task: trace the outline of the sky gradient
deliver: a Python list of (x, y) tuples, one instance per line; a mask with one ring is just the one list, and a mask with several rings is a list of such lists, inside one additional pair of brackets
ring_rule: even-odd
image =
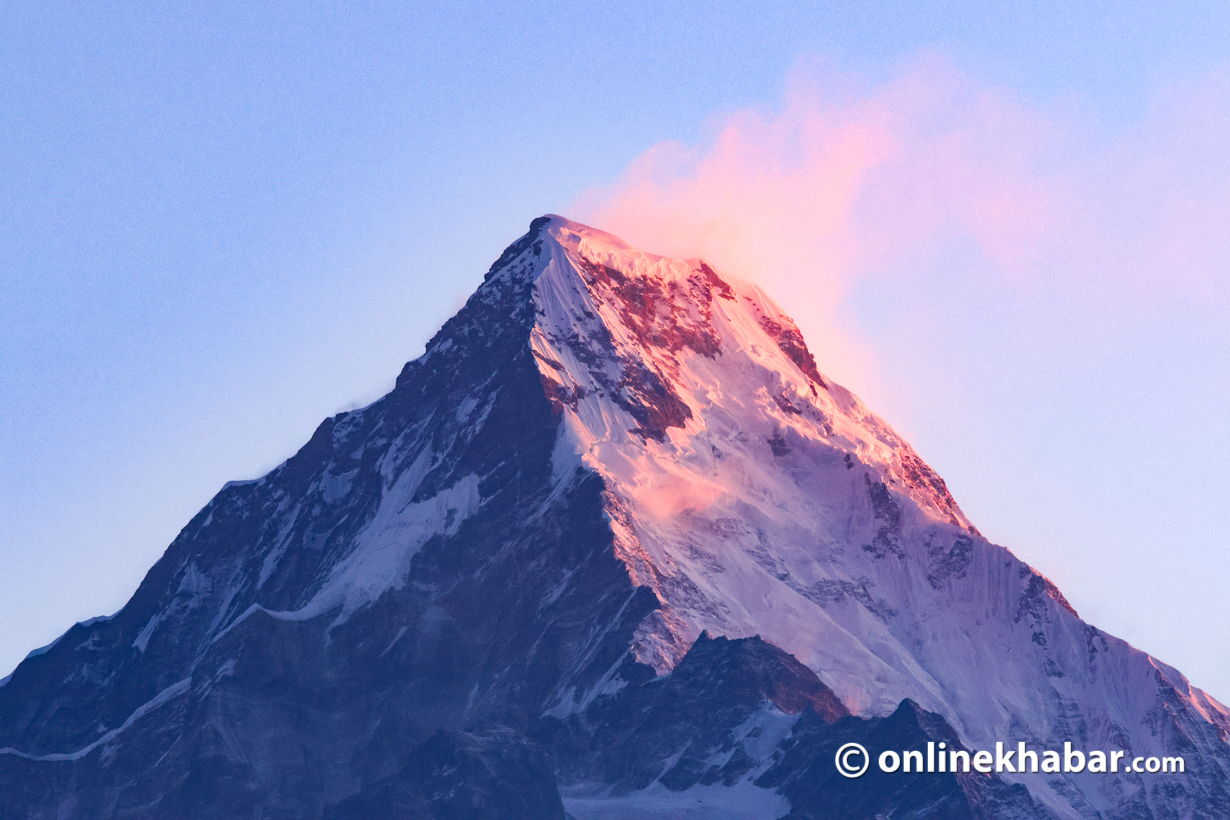
[(801, 325), (822, 370), (860, 395), (917, 447), (982, 531), (1053, 578), (1085, 619), (1174, 665), (1222, 701), (1230, 700), (1230, 431), (1230, 6), (1214, 3), (1111, 3), (991, 10), (972, 3), (762, 4), (622, 4), (619, 9), (585, 9), (574, 4), (405, 6), (301, 4), (294, 12), (223, 3), (149, 7), (14, 3), (0, 29), (0, 613), (0, 675), (78, 620), (118, 610), (182, 525), (228, 480), (259, 476), (295, 451), (324, 416), (374, 400), (477, 284), (493, 259), (540, 213), (561, 212), (657, 252), (703, 256), (728, 274), (760, 281)]

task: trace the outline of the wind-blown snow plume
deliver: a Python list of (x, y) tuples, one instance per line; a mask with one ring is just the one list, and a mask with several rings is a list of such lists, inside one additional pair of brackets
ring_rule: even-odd
[(940, 57), (926, 56), (888, 83), (870, 89), (811, 62), (795, 67), (780, 110), (744, 109), (717, 119), (712, 143), (700, 148), (667, 141), (645, 151), (613, 184), (588, 191), (577, 203), (578, 214), (642, 247), (673, 256), (702, 256), (720, 269), (736, 271), (765, 285), (791, 305), (810, 339), (847, 347), (858, 344), (829, 330), (842, 305), (861, 281), (925, 276), (959, 244), (971, 277), (1007, 282), (1009, 295), (1023, 291), (1063, 297), (1068, 306), (1049, 305), (1102, 326), (1133, 322), (1177, 301), (1225, 311), (1230, 305), (1230, 287), (1224, 273), (1230, 261), (1230, 143), (1230, 69), (1214, 73), (1184, 88), (1162, 89), (1143, 119), (1117, 135), (1101, 137), (1071, 109), (1045, 109), (969, 80)]

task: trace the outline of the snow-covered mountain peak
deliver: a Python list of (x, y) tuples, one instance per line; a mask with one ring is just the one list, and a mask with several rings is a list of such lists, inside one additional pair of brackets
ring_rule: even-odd
[[(886, 423), (822, 374), (793, 321), (755, 285), (722, 276), (702, 261), (658, 257), (563, 217), (543, 216), (501, 255), (471, 298), (401, 373), (393, 391), (370, 406), (326, 419), (300, 451), (260, 480), (229, 483), (184, 529), (120, 613), (77, 625), (0, 682), (0, 816), (80, 818), (206, 816), (455, 816), (466, 801), (502, 810), (527, 797), (522, 817), (564, 817), (563, 799), (577, 817), (660, 817), (700, 799), (747, 816), (925, 812), (982, 818), (1227, 817), (1230, 713), (1167, 666), (1082, 621), (1051, 582), (973, 529), (938, 477)], [(947, 781), (947, 811), (926, 794), (846, 781), (830, 767), (833, 732), (905, 749), (939, 739), (987, 750), (996, 744), (1129, 750), (1133, 756), (1186, 755), (1186, 774), (1024, 775)], [(431, 800), (453, 807), (429, 814)]]

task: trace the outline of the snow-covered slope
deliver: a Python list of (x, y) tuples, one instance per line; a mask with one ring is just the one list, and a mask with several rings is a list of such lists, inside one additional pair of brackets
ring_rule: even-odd
[[(759, 635), (813, 668), (855, 713), (885, 715), (907, 697), (944, 716), (977, 749), (1023, 740), (1035, 748), (1061, 748), (1065, 739), (1087, 749), (1129, 749), (1133, 755), (1163, 755), (1194, 747), (1208, 777), (1230, 780), (1226, 740), (1230, 712), (1168, 666), (1083, 622), (1052, 583), (1002, 548), (988, 543), (963, 515), (942, 481), (893, 430), (853, 395), (822, 377), (792, 320), (756, 286), (718, 277), (702, 262), (665, 259), (638, 251), (609, 235), (556, 217), (534, 295), (539, 314), (532, 340), (541, 371), (565, 416), (566, 446), (605, 480), (618, 553), (637, 583), (652, 587), (665, 604), (638, 632), (637, 655), (660, 671), (670, 668), (702, 630), (733, 637)], [(1119, 818), (1126, 800), (1148, 802), (1174, 784), (1093, 775), (1061, 783), (1019, 778), (1057, 812), (1073, 816), (1074, 789), (1094, 808)]]
[[(757, 287), (720, 276), (702, 262), (659, 258), (560, 217), (542, 217), (495, 262), (482, 285), (380, 402), (327, 420), (300, 452), (261, 480), (229, 484), (181, 533), (120, 614), (78, 625), (0, 683), (0, 817), (546, 817), (675, 816), (695, 804), (737, 815), (741, 806), (791, 816), (1106, 817), (1230, 817), (1230, 714), (1173, 670), (1082, 621), (1048, 580), (977, 533), (938, 477), (887, 424), (819, 372), (794, 323)], [(831, 771), (834, 742), (872, 738), (900, 744), (940, 740), (991, 749), (996, 741), (1185, 756), (1187, 774), (932, 776), (926, 789), (910, 781), (847, 781)]]

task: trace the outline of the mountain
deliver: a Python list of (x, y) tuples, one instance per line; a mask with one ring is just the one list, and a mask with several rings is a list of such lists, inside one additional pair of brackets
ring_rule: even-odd
[[(183, 529), (120, 613), (76, 625), (0, 682), (0, 818), (793, 818), (1230, 818), (1230, 712), (1168, 666), (1082, 621), (1051, 582), (976, 531), (936, 473), (882, 420), (819, 371), (794, 322), (755, 286), (721, 277), (703, 262), (660, 258), (561, 217), (542, 217), (494, 263), (481, 286), (375, 404), (325, 420), (299, 452), (260, 480), (230, 483)], [(1183, 756), (1185, 773), (883, 773), (845, 779), (833, 766), (836, 749), (854, 741), (872, 750), (994, 749), (996, 741), (1038, 749), (1122, 750), (1132, 757)]]

